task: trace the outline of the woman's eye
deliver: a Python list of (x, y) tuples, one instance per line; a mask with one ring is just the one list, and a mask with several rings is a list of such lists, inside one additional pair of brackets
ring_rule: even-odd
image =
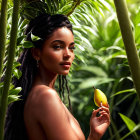
[(63, 47), (61, 46), (57, 45), (52, 47), (55, 49), (61, 49)]
[(75, 48), (75, 46), (71, 47), (68, 49), (74, 50)]

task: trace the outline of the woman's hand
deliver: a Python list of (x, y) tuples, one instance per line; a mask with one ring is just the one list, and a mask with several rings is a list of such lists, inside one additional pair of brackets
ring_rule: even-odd
[(102, 106), (102, 105), (101, 103), (101, 107), (100, 107), (96, 110), (93, 111), (92, 114), (90, 121), (90, 132), (88, 140), (94, 140), (92, 139), (96, 140), (99, 140), (103, 135), (107, 129), (110, 124), (110, 117), (109, 106), (107, 107)]

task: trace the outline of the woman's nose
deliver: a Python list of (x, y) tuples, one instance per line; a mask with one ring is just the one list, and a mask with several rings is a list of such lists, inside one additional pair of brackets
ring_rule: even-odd
[(67, 48), (65, 48), (63, 55), (64, 58), (70, 58), (71, 57), (70, 50)]

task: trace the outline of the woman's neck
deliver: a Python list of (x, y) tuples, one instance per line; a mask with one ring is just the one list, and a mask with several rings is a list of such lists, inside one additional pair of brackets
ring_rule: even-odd
[(51, 88), (54, 88), (54, 85), (57, 78), (58, 74), (55, 74), (46, 70), (45, 71), (41, 70), (40, 69), (37, 73), (35, 80), (35, 85), (37, 85), (42, 84), (47, 86)]

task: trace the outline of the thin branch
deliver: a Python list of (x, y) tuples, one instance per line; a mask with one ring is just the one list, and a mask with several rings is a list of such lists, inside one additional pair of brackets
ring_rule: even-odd
[(77, 2), (74, 1), (73, 3), (72, 10), (66, 15), (69, 16), (74, 12), (74, 11), (79, 4), (80, 6), (81, 1), (79, 0), (75, 1)]

